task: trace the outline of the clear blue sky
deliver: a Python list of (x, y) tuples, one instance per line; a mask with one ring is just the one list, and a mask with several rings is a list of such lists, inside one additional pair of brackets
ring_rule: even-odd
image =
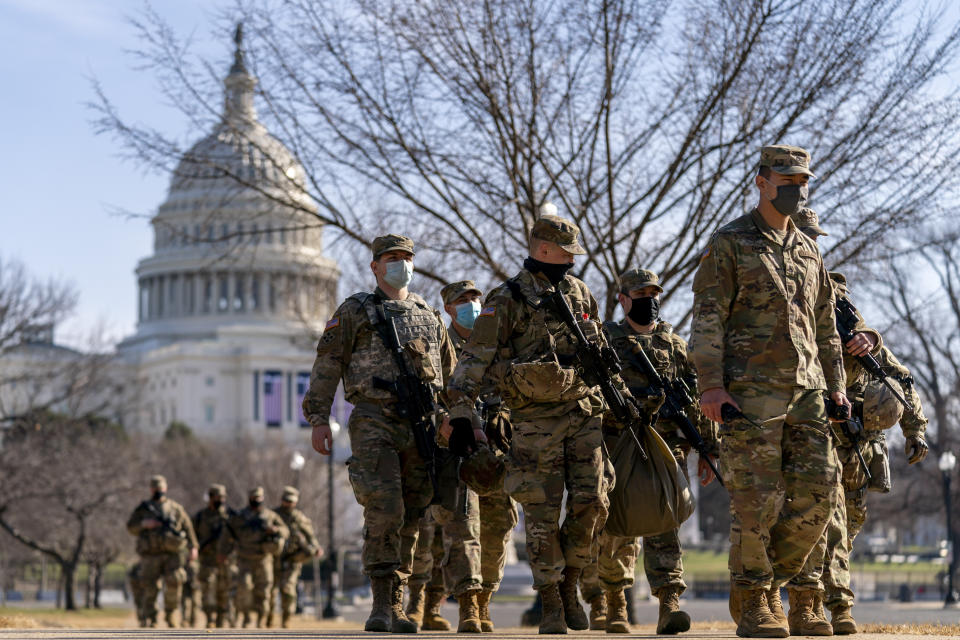
[[(0, 257), (20, 259), (36, 275), (70, 280), (81, 292), (78, 313), (58, 330), (57, 340), (78, 345), (102, 322), (114, 341), (132, 332), (135, 326), (135, 264), (151, 252), (152, 232), (145, 218), (127, 219), (111, 213), (115, 208), (151, 215), (165, 197), (168, 177), (146, 173), (138, 165), (118, 158), (118, 145), (107, 136), (96, 136), (90, 123), (93, 114), (84, 104), (94, 98), (89, 79), (96, 76), (124, 115), (178, 136), (198, 139), (203, 132), (187, 132), (185, 118), (165, 103), (151, 73), (133, 70), (133, 59), (125, 51), (137, 47), (133, 29), (125, 20), (143, 6), (134, 0), (3, 0), (0, 4), (0, 119), (4, 127), (0, 157)], [(153, 8), (181, 34), (194, 34), (200, 52), (214, 61), (221, 57), (224, 75), (229, 65), (232, 43), (210, 40), (214, 14), (223, 1), (160, 0)], [(953, 5), (948, 16), (955, 18), (959, 9)]]
[[(135, 325), (135, 264), (151, 252), (152, 234), (146, 218), (127, 219), (112, 212), (117, 208), (151, 215), (166, 196), (168, 177), (150, 174), (118, 156), (118, 145), (107, 136), (96, 136), (90, 123), (93, 113), (84, 105), (94, 97), (89, 78), (97, 77), (125, 115), (175, 134), (186, 134), (184, 118), (164, 103), (152, 75), (133, 69), (133, 58), (124, 52), (136, 46), (133, 29), (125, 20), (143, 5), (116, 0), (3, 0), (0, 4), (0, 121), (3, 125), (0, 183), (4, 195), (0, 204), (0, 258), (17, 258), (38, 276), (63, 278), (73, 283), (80, 292), (79, 312), (58, 331), (57, 340), (80, 345), (102, 321), (113, 340), (133, 332)], [(217, 3), (163, 0), (153, 6), (180, 33), (193, 33), (199, 41), (208, 40)], [(202, 42), (201, 50), (223, 55), (224, 74), (229, 66), (232, 42)]]

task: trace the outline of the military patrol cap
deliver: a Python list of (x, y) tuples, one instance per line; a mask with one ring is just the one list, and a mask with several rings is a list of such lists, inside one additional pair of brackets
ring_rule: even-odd
[(373, 256), (374, 260), (378, 259), (381, 255), (387, 252), (396, 250), (405, 251), (414, 254), (414, 244), (412, 239), (403, 236), (392, 234), (375, 238), (372, 244)]
[(474, 280), (465, 280), (448, 284), (441, 289), (441, 296), (444, 304), (452, 304), (458, 298), (465, 293), (470, 292), (474, 292), (482, 297), (483, 292), (475, 286)]
[(799, 212), (791, 216), (794, 223), (800, 230), (808, 235), (828, 236), (829, 234), (819, 226), (819, 218), (817, 214), (814, 210), (807, 208), (802, 208)]
[(259, 486), (251, 490), (248, 495), (249, 500), (254, 501), (264, 501), (264, 489)]
[(295, 487), (289, 486), (284, 486), (281, 497), (282, 501), (297, 502), (299, 499), (299, 491)]
[(651, 271), (637, 268), (632, 268), (619, 276), (621, 293), (628, 295), (630, 291), (641, 289), (648, 286), (656, 287), (658, 291), (662, 293), (663, 289), (659, 282), (659, 278), (657, 274)]
[(804, 174), (813, 178), (817, 177), (809, 170), (810, 156), (808, 151), (800, 147), (785, 145), (771, 145), (762, 147), (759, 167), (768, 167), (773, 171), (782, 175), (791, 175)]
[(211, 484), (208, 490), (208, 496), (211, 497), (217, 496), (224, 497), (226, 496), (226, 487), (222, 484)]
[(459, 469), (460, 479), (480, 496), (488, 496), (498, 492), (502, 492), (505, 473), (505, 465), (487, 445), (480, 445), (473, 453), (461, 462)]
[(586, 254), (586, 250), (578, 242), (580, 231), (579, 227), (571, 221), (555, 215), (542, 215), (534, 224), (530, 237), (554, 243), (571, 254), (580, 255)]
[(161, 488), (165, 489), (167, 486), (167, 481), (163, 475), (153, 475), (150, 479), (150, 484), (151, 488)]

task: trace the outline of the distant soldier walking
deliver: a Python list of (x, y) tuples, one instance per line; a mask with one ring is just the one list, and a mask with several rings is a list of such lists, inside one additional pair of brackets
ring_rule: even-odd
[(235, 547), (237, 552), (238, 580), (236, 602), (238, 614), (242, 614), (242, 625), (245, 629), (253, 621), (259, 629), (266, 622), (267, 606), (273, 578), (273, 558), (282, 548), (289, 534), (289, 530), (279, 515), (264, 506), (264, 492), (262, 487), (257, 487), (249, 492), (248, 506), (228, 518), (225, 536), (220, 537), (219, 554), (226, 557)]
[(194, 515), (193, 522), (196, 534), (199, 540), (199, 569), (197, 579), (207, 628), (223, 628), (230, 616), (231, 565), (227, 558), (218, 559), (218, 551), (220, 540), (225, 533), (229, 516), (232, 511), (225, 505), (226, 489), (223, 484), (212, 484), (208, 490), (208, 505)]
[(157, 598), (162, 582), (164, 591), (165, 622), (171, 628), (176, 627), (175, 613), (180, 606), (183, 585), (186, 576), (181, 553), (186, 549), (190, 560), (196, 559), (198, 544), (190, 518), (182, 506), (166, 497), (167, 481), (162, 475), (153, 475), (150, 480), (151, 497), (137, 505), (126, 524), (129, 533), (137, 537), (136, 551), (140, 556), (140, 569), (139, 574), (143, 587), (143, 616), (148, 626), (155, 627), (157, 623)]
[(315, 557), (321, 557), (323, 550), (315, 535), (311, 521), (297, 506), (299, 499), (299, 490), (291, 486), (284, 486), (280, 504), (275, 511), (289, 528), (289, 535), (281, 551), (275, 558), (273, 587), (270, 593), (269, 602), (268, 626), (274, 626), (275, 593), (279, 591), (281, 599), (281, 626), (288, 629), (290, 618), (296, 613), (297, 599), (297, 587), (303, 564)]

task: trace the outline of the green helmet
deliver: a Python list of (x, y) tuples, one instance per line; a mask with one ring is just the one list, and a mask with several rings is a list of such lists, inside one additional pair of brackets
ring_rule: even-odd
[(505, 472), (505, 467), (503, 463), (496, 455), (488, 445), (480, 444), (472, 454), (461, 462), (459, 472), (461, 480), (480, 496), (486, 496), (502, 490)]
[[(871, 431), (885, 430), (897, 424), (903, 415), (904, 407), (889, 388), (879, 381), (871, 380), (864, 389), (863, 414), (864, 428)], [(890, 378), (886, 381), (902, 394), (902, 388), (896, 380)]]

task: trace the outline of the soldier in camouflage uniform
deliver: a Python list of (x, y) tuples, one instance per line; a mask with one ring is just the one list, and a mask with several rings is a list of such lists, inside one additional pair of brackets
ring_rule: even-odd
[(283, 520), (278, 514), (264, 506), (264, 492), (262, 487), (256, 487), (248, 493), (248, 506), (230, 515), (218, 545), (218, 553), (225, 558), (236, 549), (238, 567), (236, 603), (237, 612), (242, 614), (242, 627), (247, 628), (252, 620), (259, 629), (265, 624), (268, 607), (268, 598), (272, 588), (274, 555), (282, 549), (289, 535), (289, 530)]
[(274, 575), (273, 586), (269, 597), (267, 626), (272, 627), (274, 623), (275, 592), (279, 591), (281, 598), (281, 628), (288, 628), (290, 619), (296, 611), (297, 601), (297, 587), (303, 564), (315, 557), (321, 557), (323, 550), (315, 535), (311, 521), (302, 511), (296, 508), (299, 500), (299, 490), (291, 486), (284, 486), (280, 504), (275, 511), (283, 520), (289, 530), (289, 535), (283, 548), (274, 560)]
[[(784, 637), (790, 633), (779, 600), (779, 588), (797, 574), (823, 533), (836, 499), (835, 480), (837, 471), (823, 399), (825, 390), (837, 404), (847, 406), (840, 342), (835, 326), (833, 290), (816, 244), (798, 230), (790, 218), (804, 206), (810, 177), (809, 153), (800, 148), (780, 145), (763, 147), (755, 183), (760, 194), (757, 208), (719, 229), (703, 252), (695, 279), (691, 356), (698, 373), (702, 410), (708, 419), (720, 422), (722, 405), (729, 404), (743, 413), (722, 425), (721, 455), (726, 473), (732, 516), (730, 566), (734, 586), (742, 600), (737, 635), (749, 637)], [(797, 607), (813, 611), (813, 594), (807, 591)]]
[[(655, 417), (663, 401), (662, 392), (655, 393), (650, 388), (652, 383), (635, 360), (638, 349), (642, 349), (664, 381), (680, 380), (692, 389), (696, 389), (697, 377), (688, 360), (686, 342), (674, 332), (669, 323), (659, 319), (660, 295), (663, 291), (656, 273), (634, 268), (620, 275), (619, 301), (625, 313), (623, 321), (603, 323), (607, 337), (623, 364), (622, 377), (635, 399), (646, 399), (643, 404), (648, 416)], [(628, 633), (629, 627), (624, 590), (631, 587), (634, 581), (634, 567), (638, 550), (637, 539), (611, 536), (605, 531), (600, 533), (597, 569), (581, 586), (585, 597), (591, 604), (591, 621), (597, 628), (601, 617), (606, 631), (612, 633)], [(688, 631), (691, 617), (679, 609), (679, 598), (685, 589), (678, 529), (663, 534), (643, 538), (644, 567), (652, 594), (660, 600), (657, 634), (672, 634)], [(654, 423), (657, 431), (671, 448), (681, 470), (686, 474), (690, 445), (678, 431), (676, 423), (661, 416)], [(687, 409), (688, 416), (714, 452), (717, 446), (716, 425), (706, 419), (695, 404)], [(607, 452), (614, 449), (621, 432), (604, 426)], [(699, 460), (699, 471), (705, 482), (711, 481), (713, 474), (705, 460)]]
[[(459, 460), (444, 449), (438, 451), (441, 496), (438, 502), (429, 508), (419, 531), (427, 537), (419, 539), (414, 571), (423, 577), (410, 587), (411, 596), (407, 611), (412, 620), (422, 619), (422, 629), (427, 630), (449, 630), (451, 625), (440, 614), (440, 607), (447, 593), (451, 593), (461, 603), (458, 627), (458, 632), (478, 632), (482, 630), (477, 598), (481, 589), (480, 560), (480, 529), (478, 496), (461, 481), (457, 475)], [(481, 291), (469, 280), (446, 285), (441, 291), (444, 308), (453, 321), (446, 329), (457, 356), (460, 352), (479, 312)], [(422, 579), (429, 575), (428, 561), (434, 566), (429, 586)]]
[[(530, 254), (519, 274), (491, 292), (484, 303), (449, 386), (452, 420), (470, 422), (476, 399), (493, 383), (511, 412), (512, 440), (506, 462), (505, 491), (524, 508), (527, 546), (535, 587), (544, 600), (540, 633), (566, 633), (567, 628), (586, 629), (589, 623), (576, 595), (581, 570), (591, 562), (591, 545), (596, 527), (606, 516), (603, 491), (601, 440), (601, 419), (605, 405), (598, 389), (586, 386), (571, 364), (576, 346), (575, 339), (555, 313), (537, 305), (542, 296), (559, 289), (590, 340), (602, 340), (596, 302), (583, 282), (567, 274), (576, 256), (586, 253), (578, 242), (579, 230), (571, 221), (545, 214), (536, 221), (531, 232)], [(566, 515), (562, 527), (559, 521), (564, 489), (568, 492)]]
[(303, 401), (304, 415), (313, 427), (312, 444), (317, 451), (328, 456), (331, 442), (330, 411), (336, 389), (342, 379), (346, 400), (354, 405), (348, 426), (353, 454), (348, 462), (349, 477), (357, 500), (364, 509), (362, 561), (373, 591), (373, 607), (364, 629), (371, 631), (416, 632), (418, 626), (407, 618), (402, 606), (403, 585), (411, 574), (419, 524), (434, 494), (426, 466), (416, 446), (410, 421), (397, 414), (397, 395), (388, 386), (401, 375), (396, 360), (379, 331), (392, 319), (396, 327), (406, 364), (438, 395), (443, 389), (455, 363), (454, 350), (439, 314), (418, 295), (407, 291), (413, 272), (414, 245), (411, 239), (393, 234), (374, 239), (371, 268), (378, 285), (374, 293), (359, 293), (348, 298), (329, 321), (319, 342), (309, 389)]
[[(519, 516), (516, 502), (502, 489), (479, 496), (480, 536), (480, 568), (482, 583), (482, 591), (478, 596), (480, 622), (483, 632), (493, 632), (494, 628), (489, 609), (492, 596), (499, 588), (503, 575), (506, 558), (506, 549), (511, 540), (512, 532), (519, 520)], [(482, 306), (480, 302), (482, 293), (471, 280), (449, 284), (442, 292), (447, 313), (453, 318), (449, 332), (459, 357), (471, 333)], [(492, 386), (487, 393), (483, 391), (480, 395), (487, 408), (486, 436), (496, 455), (502, 457), (507, 454), (509, 447), (509, 410), (502, 403)]]
[(149, 627), (155, 627), (157, 622), (157, 597), (162, 582), (164, 589), (165, 622), (171, 628), (175, 627), (175, 611), (179, 608), (185, 576), (181, 552), (186, 550), (190, 559), (196, 559), (198, 545), (190, 518), (182, 506), (166, 497), (167, 482), (163, 476), (155, 475), (150, 480), (151, 498), (140, 503), (132, 513), (127, 523), (129, 533), (137, 537), (136, 551), (140, 556), (140, 578), (143, 584), (144, 616)]
[(198, 587), (207, 628), (222, 628), (230, 616), (231, 564), (225, 557), (221, 563), (218, 554), (219, 541), (226, 528), (230, 510), (225, 504), (226, 496), (225, 486), (221, 484), (212, 484), (208, 490), (208, 505), (195, 514), (193, 520), (194, 529), (199, 540), (199, 570), (197, 575)]

